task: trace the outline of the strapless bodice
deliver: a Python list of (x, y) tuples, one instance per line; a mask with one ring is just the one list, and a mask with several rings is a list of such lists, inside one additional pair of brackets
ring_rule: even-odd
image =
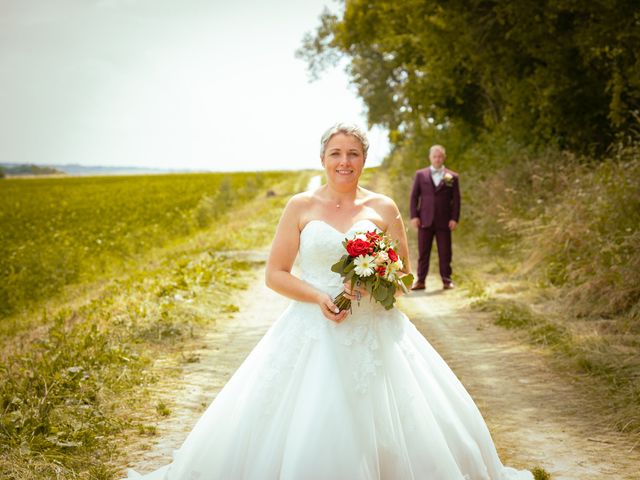
[(341, 276), (331, 270), (331, 266), (335, 263), (346, 253), (343, 242), (346, 238), (350, 238), (356, 231), (373, 230), (380, 230), (375, 223), (367, 219), (363, 219), (354, 223), (347, 232), (341, 232), (322, 220), (312, 220), (306, 224), (300, 234), (300, 239), (298, 259), (302, 279), (320, 289), (332, 295), (336, 295), (341, 291), (343, 286)]

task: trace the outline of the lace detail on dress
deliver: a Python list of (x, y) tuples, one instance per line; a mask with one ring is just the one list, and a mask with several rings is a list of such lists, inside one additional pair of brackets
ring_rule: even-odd
[[(301, 235), (299, 254), (299, 264), (302, 271), (301, 275), (302, 279), (333, 296), (338, 294), (343, 288), (341, 276), (331, 271), (330, 267), (345, 253), (342, 243), (344, 239), (351, 236), (355, 231), (375, 229), (379, 231), (378, 227), (370, 220), (362, 220), (357, 222), (344, 234), (322, 221), (314, 220), (306, 225)], [(380, 359), (377, 323), (389, 317), (381, 306), (373, 301), (363, 300), (360, 305), (354, 303), (351, 315), (340, 325), (330, 324), (340, 344), (357, 349), (358, 353), (353, 355), (354, 363), (349, 365), (353, 382), (352, 387), (360, 393), (366, 393), (372, 378), (383, 364)], [(323, 318), (325, 323), (329, 321)]]
[(284, 381), (292, 376), (293, 371), (298, 361), (303, 348), (309, 341), (317, 341), (320, 336), (320, 329), (324, 327), (312, 310), (318, 309), (317, 305), (294, 302), (283, 315), (285, 319), (288, 312), (295, 310), (296, 314), (282, 329), (274, 331), (274, 334), (280, 334), (279, 348), (270, 350), (266, 354), (264, 363), (266, 367), (261, 376), (257, 381), (258, 396), (265, 399), (265, 407), (262, 411), (263, 415), (270, 415), (278, 405), (280, 396), (277, 391), (285, 386)]
[(354, 363), (350, 366), (352, 370), (353, 387), (358, 393), (366, 394), (373, 379), (383, 366), (383, 357), (380, 351), (381, 345), (381, 336), (397, 335), (401, 339), (402, 332), (401, 319), (387, 311), (380, 305), (374, 302), (365, 302), (359, 307), (354, 307), (353, 315), (343, 324), (339, 328), (341, 332), (340, 343), (354, 350)]
[(382, 365), (379, 352), (379, 342), (374, 318), (361, 312), (356, 308), (353, 316), (340, 326), (341, 334), (340, 343), (347, 346), (359, 349), (356, 356), (357, 360), (354, 365), (350, 365), (354, 389), (360, 393), (366, 393), (372, 377), (376, 375), (378, 370)]

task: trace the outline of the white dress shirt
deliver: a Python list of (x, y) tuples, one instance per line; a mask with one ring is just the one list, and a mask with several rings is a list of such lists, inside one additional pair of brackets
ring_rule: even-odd
[(443, 179), (445, 171), (444, 167), (437, 169), (432, 166), (430, 166), (431, 172), (431, 176), (436, 187), (438, 186)]

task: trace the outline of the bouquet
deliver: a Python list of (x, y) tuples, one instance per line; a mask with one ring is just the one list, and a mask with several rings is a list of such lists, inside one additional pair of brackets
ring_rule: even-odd
[[(345, 282), (350, 280), (351, 286), (358, 285), (364, 286), (373, 299), (379, 302), (388, 310), (392, 308), (395, 301), (395, 293), (400, 287), (406, 294), (413, 280), (413, 274), (401, 274), (403, 263), (396, 253), (395, 243), (383, 232), (379, 233), (374, 230), (370, 231), (356, 232), (353, 238), (344, 240), (343, 244), (347, 252), (340, 260), (331, 267), (332, 271), (341, 275)], [(351, 300), (345, 296), (344, 290), (332, 300), (341, 311), (351, 309)]]

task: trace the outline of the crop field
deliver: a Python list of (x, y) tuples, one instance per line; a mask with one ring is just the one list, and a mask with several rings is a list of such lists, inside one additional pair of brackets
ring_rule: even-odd
[[(169, 413), (166, 405), (153, 403), (148, 390), (160, 376), (177, 375), (182, 363), (193, 360), (183, 355), (184, 342), (196, 339), (207, 326), (234, 315), (238, 308), (234, 302), (255, 266), (238, 252), (266, 248), (272, 237), (284, 204), (291, 195), (305, 188), (311, 172), (287, 172), (4, 180), (0, 182), (1, 215), (1, 287), (4, 317), (0, 321), (0, 478), (14, 480), (39, 480), (45, 478), (111, 480), (122, 476), (118, 466), (125, 455), (127, 438), (135, 436), (152, 439), (155, 434), (155, 420)], [(99, 279), (99, 287), (84, 294), (82, 287)], [(77, 296), (66, 295), (67, 285)], [(161, 356), (165, 367), (155, 366)]]
[(251, 199), (264, 187), (281, 181), (288, 174), (280, 172), (266, 173), (198, 174), (22, 179), (5, 179), (0, 182), (0, 318), (32, 305), (36, 301), (56, 295), (65, 285), (92, 279), (124, 266), (138, 255), (207, 227), (226, 211)]

